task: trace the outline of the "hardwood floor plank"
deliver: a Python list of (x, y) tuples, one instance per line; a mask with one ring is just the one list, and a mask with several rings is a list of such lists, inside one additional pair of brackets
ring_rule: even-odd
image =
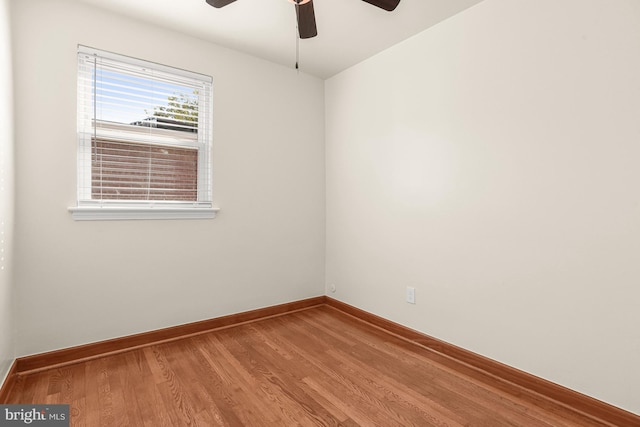
[(197, 419), (210, 419), (209, 424), (225, 426), (242, 424), (233, 410), (234, 398), (229, 388), (234, 384), (231, 380), (224, 384), (219, 374), (221, 370), (216, 368), (216, 364), (207, 352), (202, 352), (203, 344), (201, 337), (191, 339), (193, 345), (186, 346), (191, 351), (183, 356), (191, 362), (181, 364), (181, 369), (176, 369), (176, 374), (184, 378), (184, 383), (189, 385), (187, 389), (190, 398), (193, 402), (193, 406), (197, 414)]
[[(555, 417), (537, 417), (528, 412), (526, 405), (522, 405), (517, 399), (510, 398), (506, 399), (504, 393), (469, 380), (455, 371), (447, 368), (440, 368), (437, 372), (433, 372), (430, 380), (434, 386), (453, 394), (453, 400), (458, 395), (460, 400), (471, 402), (475, 405), (485, 410), (495, 408), (497, 412), (506, 405), (513, 411), (501, 412), (508, 422), (512, 422), (520, 425), (533, 424), (541, 426), (565, 426)], [(399, 361), (413, 369), (430, 369), (424, 367), (428, 359), (422, 358), (410, 353), (402, 353), (399, 346), (390, 343), (377, 349), (393, 357), (400, 357)], [(390, 378), (392, 385), (396, 387), (401, 384), (394, 379)], [(494, 423), (495, 419), (490, 421)]]
[[(343, 413), (348, 414), (349, 418), (343, 422), (345, 423), (349, 420), (351, 420), (357, 425), (370, 425), (370, 417), (365, 406), (355, 404), (354, 400), (348, 399), (344, 399), (343, 393), (337, 394), (334, 392), (336, 389), (331, 382), (324, 377), (319, 378), (315, 381), (312, 377), (303, 378), (303, 382), (318, 394), (323, 397)], [(425, 425), (430, 426), (433, 424), (426, 424)]]
[(155, 421), (156, 415), (154, 408), (156, 404), (153, 394), (149, 392), (149, 387), (144, 386), (146, 379), (150, 379), (150, 371), (147, 366), (142, 357), (142, 352), (137, 351), (133, 351), (122, 355), (124, 360), (123, 367), (129, 366), (129, 369), (122, 369), (121, 373), (122, 389), (122, 393), (124, 402), (132, 402), (126, 404), (124, 408), (128, 425), (138, 425), (140, 426), (149, 425), (150, 421)]
[[(435, 380), (445, 387), (457, 378), (473, 378), (476, 386), (492, 383), (491, 391), (506, 399), (507, 404), (512, 405), (518, 402), (525, 406), (530, 405), (533, 396), (527, 395), (527, 400), (518, 398), (513, 393), (513, 386), (509, 384), (502, 384), (491, 376), (489, 381), (485, 381), (489, 374), (477, 370), (449, 357), (406, 341), (379, 329), (371, 329), (368, 324), (360, 322), (363, 331), (367, 331), (378, 339), (383, 340), (384, 346), (372, 344), (378, 351), (397, 357), (402, 354), (411, 354), (418, 357), (417, 362), (409, 365), (412, 371), (420, 366), (428, 370), (432, 365), (424, 362), (439, 362), (433, 365), (439, 369), (435, 373)], [(542, 425), (545, 422), (553, 426), (576, 425), (614, 425), (605, 423), (599, 423), (593, 424), (594, 420), (575, 411), (568, 411), (560, 404), (541, 397), (534, 400), (544, 409), (542, 417), (547, 421), (541, 419), (536, 421)], [(366, 340), (368, 334), (362, 334), (359, 339)], [(346, 316), (342, 313), (337, 313), (337, 316)], [(495, 388), (496, 384), (503, 387)], [(487, 392), (483, 391), (482, 396)]]
[[(365, 387), (369, 393), (376, 393), (378, 389), (367, 387), (370, 385), (384, 391), (378, 381), (384, 373), (394, 375), (403, 375), (403, 387), (411, 389), (411, 384), (419, 381), (423, 391), (421, 404), (430, 408), (431, 411), (440, 411), (440, 416), (446, 418), (449, 423), (464, 423), (463, 419), (450, 411), (445, 411), (439, 400), (448, 398), (442, 394), (444, 390), (436, 389), (431, 387), (431, 378), (420, 369), (410, 373), (404, 369), (397, 370), (399, 364), (389, 358), (377, 360), (370, 356), (367, 346), (368, 339), (364, 336), (351, 336), (353, 346), (346, 350), (341, 347), (338, 342), (332, 342), (330, 335), (321, 336), (330, 326), (324, 325), (317, 337), (320, 341), (326, 341), (329, 346), (328, 354), (332, 356), (334, 365), (341, 364), (343, 375), (356, 380), (356, 384), (360, 387)], [(367, 367), (375, 363), (378, 367), (374, 372), (370, 372), (366, 375)], [(344, 367), (344, 362), (352, 358), (357, 364), (352, 364), (348, 367)], [(368, 376), (373, 378), (371, 383), (365, 380)], [(465, 410), (470, 411), (469, 405), (465, 405)], [(383, 398), (384, 394), (379, 394), (378, 398)], [(295, 322), (298, 326), (303, 322)], [(426, 399), (429, 395), (433, 398)], [(483, 409), (478, 407), (479, 412)]]
[(380, 372), (365, 365), (358, 364), (357, 367), (348, 356), (335, 352), (335, 357), (348, 371), (354, 375), (359, 371), (361, 380), (366, 383), (369, 388), (378, 388), (385, 394), (396, 400), (409, 410), (413, 411), (421, 417), (429, 420), (436, 425), (440, 425), (443, 421), (448, 425), (464, 425), (466, 421), (464, 417), (458, 414), (427, 396), (418, 392), (413, 388), (407, 386)]
[[(372, 424), (381, 413), (386, 414), (386, 421), (395, 425), (414, 425), (406, 416), (406, 414), (395, 411), (381, 395), (363, 386), (357, 375), (351, 375), (343, 370), (337, 360), (329, 354), (327, 350), (320, 352), (313, 345), (311, 350), (298, 346), (294, 341), (290, 341), (288, 345), (313, 365), (309, 372), (319, 372), (311, 377), (317, 382), (316, 390), (322, 390), (317, 386), (322, 385), (326, 388), (350, 403), (349, 411), (354, 413), (354, 408), (357, 408), (354, 418), (358, 423), (366, 425)], [(306, 344), (309, 344), (309, 340), (313, 340), (318, 337), (308, 337)], [(298, 318), (294, 324), (299, 325)]]
[[(228, 338), (224, 340), (217, 336), (209, 336), (212, 347), (212, 351), (218, 356), (215, 363), (219, 363), (220, 367), (226, 371), (225, 375), (231, 382), (237, 385), (233, 390), (234, 394), (234, 403), (233, 407), (236, 414), (245, 425), (276, 425), (282, 422), (280, 411), (274, 405), (270, 404), (269, 395), (262, 386), (250, 372), (246, 370), (233, 354), (230, 352), (226, 345)], [(246, 396), (248, 392), (259, 398), (257, 399), (247, 399)]]
[(283, 379), (278, 374), (283, 373), (274, 365), (269, 363), (260, 351), (256, 349), (257, 344), (251, 338), (251, 328), (244, 328), (241, 330), (229, 330), (225, 332), (229, 339), (226, 344), (247, 372), (251, 374), (259, 384), (261, 389), (272, 403), (280, 408), (281, 416), (286, 425), (291, 425), (297, 423), (304, 425), (331, 425), (336, 423), (326, 422), (324, 409), (317, 406), (314, 401), (304, 394), (296, 384), (291, 383), (285, 385)]
[(526, 392), (521, 395), (513, 394), (514, 386), (491, 377), (487, 380), (488, 374), (467, 366), (440, 354), (425, 353), (420, 347), (416, 347), (414, 344), (398, 341), (387, 344), (391, 352), (406, 352), (406, 354), (412, 354), (419, 358), (418, 365), (422, 366), (423, 360), (435, 362), (441, 371), (436, 381), (446, 381), (447, 374), (461, 377), (466, 381), (472, 382), (475, 386), (488, 389), (502, 398), (506, 405), (520, 411), (530, 411), (534, 409), (550, 420), (551, 425), (558, 426), (591, 425), (612, 427), (614, 424), (599, 422), (574, 410), (570, 410), (555, 401), (551, 401), (541, 396), (532, 395)]

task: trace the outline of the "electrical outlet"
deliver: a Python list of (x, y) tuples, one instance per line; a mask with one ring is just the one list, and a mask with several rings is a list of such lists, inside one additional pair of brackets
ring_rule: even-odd
[(409, 285), (406, 289), (406, 302), (411, 304), (415, 304), (415, 288), (413, 287), (409, 287)]
[(331, 293), (335, 293), (336, 291), (336, 285), (334, 284), (330, 284), (329, 288)]

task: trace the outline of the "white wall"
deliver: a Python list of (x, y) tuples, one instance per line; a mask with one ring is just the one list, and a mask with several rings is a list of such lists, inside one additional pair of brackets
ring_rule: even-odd
[[(321, 80), (187, 36), (131, 20), (69, 0), (14, 0), (11, 4), (15, 69), (16, 201), (15, 259), (17, 355), (25, 355), (195, 321), (324, 294), (324, 94)], [(214, 203), (222, 209), (217, 219), (206, 220), (73, 222), (66, 208), (76, 203), (76, 57), (77, 43), (207, 74), (214, 77)]]
[[(439, 338), (640, 414), (640, 261), (640, 3), (636, 0), (488, 0), (328, 80), (325, 89), (327, 162), (327, 283), (337, 285), (336, 298)], [(416, 287), (416, 305), (404, 303), (406, 285)]]
[(13, 288), (12, 271), (13, 211), (14, 206), (13, 187), (13, 112), (11, 55), (9, 10), (7, 0), (0, 0), (0, 95), (0, 115), (3, 119), (3, 123), (0, 127), (0, 385), (1, 385), (15, 357), (15, 351), (13, 337), (12, 310), (12, 294)]

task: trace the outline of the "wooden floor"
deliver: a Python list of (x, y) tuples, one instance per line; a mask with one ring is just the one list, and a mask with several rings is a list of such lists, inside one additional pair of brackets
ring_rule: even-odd
[(604, 425), (542, 398), (538, 403), (513, 395), (479, 381), (468, 369), (456, 369), (456, 362), (419, 346), (395, 337), (327, 306), (321, 306), (298, 312), (63, 367), (19, 376), (8, 403), (66, 403), (71, 405), (71, 426), (78, 426), (295, 426), (582, 426), (600, 426)]

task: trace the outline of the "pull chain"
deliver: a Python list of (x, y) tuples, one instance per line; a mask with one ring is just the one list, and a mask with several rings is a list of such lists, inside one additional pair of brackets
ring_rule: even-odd
[(299, 72), (299, 35), (297, 27), (296, 30), (296, 58), (295, 67), (298, 72)]
[(296, 29), (295, 27), (296, 35), (296, 57), (295, 68), (298, 73), (299, 73), (299, 43), (300, 39), (299, 34), (299, 24), (298, 20), (299, 12), (299, 7), (301, 0), (294, 0), (296, 13)]

